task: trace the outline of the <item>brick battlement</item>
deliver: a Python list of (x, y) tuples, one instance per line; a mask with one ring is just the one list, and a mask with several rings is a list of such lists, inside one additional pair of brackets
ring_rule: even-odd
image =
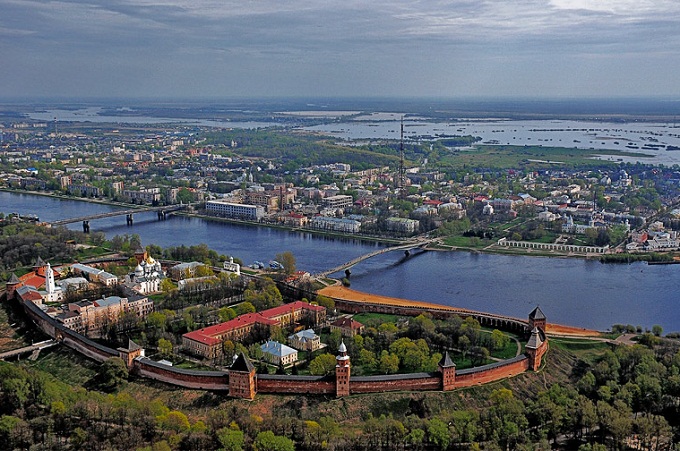
[[(232, 379), (228, 372), (187, 370), (161, 364), (138, 355), (128, 363), (129, 371), (134, 374), (185, 388), (229, 392), (231, 396), (244, 397), (250, 399), (258, 392), (266, 393), (328, 395), (343, 396), (362, 393), (375, 393), (393, 391), (449, 390), (482, 384), (518, 375), (528, 370), (538, 370), (549, 345), (539, 321), (533, 321), (535, 328), (526, 347), (527, 353), (508, 360), (480, 367), (457, 371), (453, 363), (445, 362), (439, 373), (419, 373), (375, 376), (351, 377), (349, 358), (342, 345), (338, 358), (339, 375), (319, 377), (315, 376), (255, 375), (253, 370), (250, 378), (240, 376), (241, 371), (234, 369)], [(56, 340), (98, 362), (102, 362), (112, 357), (126, 356), (124, 352), (103, 346), (65, 327), (32, 302), (23, 302), (24, 309), (28, 315), (42, 331)], [(238, 380), (239, 387), (230, 387), (230, 379)], [(405, 314), (405, 310), (394, 307), (390, 311)], [(526, 325), (515, 323), (515, 327)]]

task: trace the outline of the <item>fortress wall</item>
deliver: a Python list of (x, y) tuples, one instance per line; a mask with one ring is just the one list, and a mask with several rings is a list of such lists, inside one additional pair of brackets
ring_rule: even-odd
[(38, 306), (31, 302), (24, 302), (20, 301), (23, 305), (25, 311), (32, 321), (34, 321), (39, 328), (45, 333), (54, 339), (56, 337), (55, 320), (41, 310)]
[(133, 368), (133, 373), (140, 376), (189, 389), (197, 389), (206, 390), (225, 391), (229, 391), (229, 378), (227, 373), (214, 371), (207, 371), (203, 372), (183, 370), (168, 366), (163, 365), (146, 359), (136, 359)]
[(362, 378), (358, 380), (350, 378), (350, 394), (383, 392), (396, 391), (428, 391), (441, 390), (441, 378), (436, 376), (432, 376), (425, 378), (421, 377), (407, 378), (396, 380), (383, 380), (377, 376), (374, 380), (364, 380), (368, 378)]
[(483, 325), (518, 332), (529, 332), (528, 322), (517, 319), (509, 318), (478, 312), (456, 311), (426, 307), (414, 306), (402, 306), (364, 302), (358, 302), (340, 299), (334, 299), (336, 308), (342, 311), (356, 314), (366, 312), (392, 314), (406, 316), (417, 316), (423, 313), (429, 313), (435, 319), (446, 320), (455, 316), (459, 316), (464, 318), (470, 316), (476, 319)]
[[(225, 391), (229, 390), (229, 378), (227, 373), (218, 371), (200, 371), (186, 370), (162, 365), (147, 359), (142, 358), (134, 361), (132, 372), (137, 375), (190, 389)], [(118, 351), (95, 342), (65, 327), (49, 316), (33, 303), (28, 302), (23, 304), (28, 315), (44, 332), (73, 349), (100, 363), (118, 355)], [(400, 375), (350, 378), (350, 394), (394, 391), (441, 390), (441, 376), (434, 374)], [(317, 394), (336, 395), (335, 377), (257, 375), (257, 392), (268, 393)], [(530, 361), (525, 354), (509, 360), (477, 368), (457, 371), (455, 388), (461, 388), (486, 383), (518, 375), (528, 370)], [(362, 311), (398, 312), (402, 314), (410, 310), (397, 307), (368, 305), (361, 304)], [(543, 356), (549, 346), (546, 341), (537, 351), (537, 356)], [(375, 306), (381, 310), (367, 310)]]
[(269, 393), (310, 394), (326, 394), (335, 395), (336, 390), (334, 378), (323, 377), (321, 378), (307, 378), (291, 376), (281, 376), (274, 378), (261, 375), (257, 375), (257, 387), (256, 391), (259, 393)]
[(71, 348), (98, 362), (102, 362), (111, 357), (119, 357), (118, 351), (95, 342), (62, 325), (56, 320), (48, 315), (37, 306), (31, 302), (24, 302), (25, 310), (30, 318), (39, 326), (41, 330), (53, 338)]
[(520, 356), (524, 358), (516, 358), (508, 361), (503, 365), (488, 365), (487, 368), (479, 366), (479, 370), (471, 371), (465, 370), (456, 373), (455, 389), (488, 383), (510, 377), (516, 376), (525, 372), (529, 369), (529, 359), (525, 356)]
[(115, 350), (101, 346), (93, 346), (92, 344), (78, 338), (62, 332), (63, 336), (61, 342), (67, 346), (96, 361), (101, 363), (112, 357), (118, 357), (119, 353)]

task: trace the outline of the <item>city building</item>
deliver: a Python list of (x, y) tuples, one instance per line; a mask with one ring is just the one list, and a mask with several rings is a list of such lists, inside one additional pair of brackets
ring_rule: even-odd
[(349, 317), (341, 317), (336, 320), (330, 324), (330, 328), (331, 332), (339, 330), (342, 336), (348, 337), (352, 337), (358, 334), (363, 333), (364, 329), (364, 325), (356, 321)]
[(263, 353), (263, 359), (271, 364), (276, 365), (288, 366), (296, 362), (298, 358), (298, 351), (284, 344), (270, 340), (260, 346)]
[(208, 213), (220, 216), (232, 218), (252, 220), (259, 220), (263, 218), (265, 214), (264, 206), (259, 205), (253, 205), (228, 202), (220, 200), (215, 200), (206, 202), (206, 210)]
[(321, 343), (320, 338), (312, 329), (307, 329), (298, 332), (289, 336), (288, 337), (288, 344), (292, 347), (299, 350), (311, 352), (315, 351), (321, 347)]
[(118, 296), (109, 296), (93, 301), (85, 300), (69, 303), (66, 311), (51, 312), (53, 316), (67, 327), (83, 335), (95, 337), (101, 336), (104, 328), (118, 323), (120, 316), (126, 312), (132, 312), (142, 320), (154, 311), (154, 303), (144, 296), (131, 296), (126, 298)]
[(290, 324), (301, 322), (304, 318), (307, 323), (318, 324), (325, 322), (326, 308), (300, 301), (290, 303), (260, 312), (244, 314), (226, 322), (189, 332), (182, 336), (182, 345), (185, 351), (209, 359), (217, 358), (223, 354), (222, 343), (228, 340), (237, 341), (245, 338), (256, 330), (268, 334), (272, 326), (284, 327)]
[(358, 233), (361, 228), (361, 222), (349, 219), (323, 216), (315, 216), (310, 223), (310, 227), (317, 229), (348, 233)]

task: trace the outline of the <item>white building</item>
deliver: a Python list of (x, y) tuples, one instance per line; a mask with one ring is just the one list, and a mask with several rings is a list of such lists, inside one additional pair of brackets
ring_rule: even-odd
[(235, 275), (240, 275), (240, 266), (239, 264), (234, 262), (233, 257), (229, 257), (229, 261), (225, 261), (223, 264), (223, 270), (231, 272), (237, 274)]
[(419, 221), (405, 218), (393, 217), (386, 219), (385, 223), (388, 230), (402, 233), (411, 234), (417, 232), (419, 228)]
[(135, 269), (134, 273), (128, 274), (125, 279), (125, 285), (131, 288), (135, 291), (141, 294), (146, 294), (155, 293), (161, 291), (161, 284), (165, 276), (160, 263), (149, 256), (146, 260), (142, 260)]
[(275, 341), (271, 341), (271, 340), (260, 346), (263, 353), (263, 358), (270, 363), (274, 365), (281, 365), (286, 366), (292, 364), (298, 360), (298, 351), (290, 347)]
[(361, 223), (358, 221), (347, 219), (322, 216), (315, 216), (310, 222), (311, 227), (318, 229), (351, 233), (358, 233), (361, 228)]
[(206, 202), (206, 211), (215, 215), (233, 218), (253, 220), (258, 220), (264, 217), (265, 212), (263, 206), (257, 205), (241, 204), (217, 200)]
[(324, 207), (333, 209), (349, 207), (353, 205), (353, 200), (352, 196), (348, 195), (336, 195), (324, 198), (322, 204)]

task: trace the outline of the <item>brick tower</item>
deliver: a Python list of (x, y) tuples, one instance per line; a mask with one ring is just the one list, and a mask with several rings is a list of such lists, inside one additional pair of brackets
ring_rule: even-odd
[(449, 356), (448, 351), (446, 351), (445, 354), (439, 362), (438, 365), (438, 370), (442, 376), (442, 390), (447, 391), (451, 390), (455, 388), (456, 366)]
[(546, 317), (538, 305), (529, 315), (529, 327), (532, 331), (534, 328), (538, 328), (545, 332), (546, 328)]
[(256, 392), (256, 383), (255, 378), (256, 370), (248, 358), (242, 353), (234, 361), (228, 372), (229, 378), (229, 396), (253, 400)]
[(339, 347), (337, 356), (336, 357), (336, 396), (339, 397), (348, 396), (350, 393), (350, 359), (347, 353), (347, 349), (343, 340)]
[(546, 337), (543, 331), (537, 327), (534, 327), (530, 338), (525, 347), (525, 352), (529, 359), (529, 368), (537, 372), (540, 367), (543, 356), (547, 350), (547, 342)]

